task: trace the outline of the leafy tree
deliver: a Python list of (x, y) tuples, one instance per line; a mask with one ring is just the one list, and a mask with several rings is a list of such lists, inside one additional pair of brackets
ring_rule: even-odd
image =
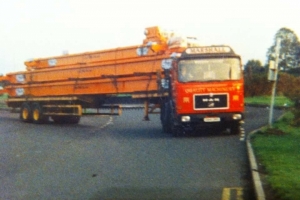
[(294, 76), (299, 77), (300, 75), (300, 67), (296, 68), (295, 68), (288, 70), (290, 71), (286, 72)]
[(249, 60), (244, 67), (245, 83), (245, 96), (255, 96), (268, 95), (270, 91), (270, 88), (268, 83), (267, 78), (266, 68), (262, 66), (261, 62), (258, 60)]
[(286, 71), (292, 68), (296, 68), (299, 67), (300, 62), (300, 43), (298, 39), (296, 34), (291, 30), (287, 28), (281, 28), (275, 35), (274, 39), (274, 43), (268, 50), (267, 54), (268, 60), (274, 60), (275, 58), (275, 50), (277, 38), (281, 39), (280, 51), (279, 56), (280, 60), (279, 61), (279, 69)]
[(249, 77), (245, 77), (245, 96), (248, 97), (259, 96), (263, 96), (270, 95), (271, 93), (271, 84), (267, 79), (267, 74), (265, 73), (261, 73), (263, 74), (253, 74), (251, 78)]
[(252, 59), (254, 60), (249, 60), (244, 67), (244, 70), (245, 76), (252, 78), (253, 74), (260, 73), (264, 72), (265, 70), (265, 68), (264, 68), (259, 60), (256, 60)]

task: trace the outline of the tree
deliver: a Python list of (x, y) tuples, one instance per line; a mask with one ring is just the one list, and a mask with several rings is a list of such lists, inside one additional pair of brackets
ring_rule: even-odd
[(262, 66), (261, 62), (258, 60), (249, 60), (246, 64), (244, 68), (245, 82), (245, 96), (258, 96), (269, 95), (270, 91), (270, 85), (268, 82), (267, 77), (266, 68)]
[(281, 39), (280, 52), (279, 59), (280, 57), (279, 64), (279, 69), (283, 71), (286, 71), (290, 69), (299, 67), (300, 62), (300, 42), (299, 42), (296, 34), (291, 30), (287, 28), (281, 28), (276, 34), (274, 38), (274, 43), (268, 50), (267, 54), (268, 60), (275, 60), (275, 54), (274, 56), (277, 38)]
[(264, 68), (259, 60), (256, 60), (252, 59), (254, 60), (249, 60), (244, 67), (244, 72), (246, 77), (252, 78), (253, 74), (260, 73), (265, 71), (265, 68)]

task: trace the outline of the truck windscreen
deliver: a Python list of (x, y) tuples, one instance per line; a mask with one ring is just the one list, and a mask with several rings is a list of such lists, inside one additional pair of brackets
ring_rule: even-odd
[(237, 58), (213, 58), (209, 59), (195, 59), (183, 60), (179, 61), (178, 68), (178, 80), (181, 82), (193, 82), (197, 81), (201, 82), (212, 81), (238, 80), (241, 79), (242, 73), (240, 60)]

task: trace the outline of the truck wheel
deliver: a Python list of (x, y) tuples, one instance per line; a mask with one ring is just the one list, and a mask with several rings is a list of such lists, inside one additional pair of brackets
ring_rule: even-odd
[(241, 133), (241, 126), (239, 122), (233, 122), (231, 125), (230, 130), (230, 134), (235, 135), (237, 135)]
[(23, 103), (21, 107), (20, 114), (20, 119), (24, 122), (32, 122), (32, 113), (31, 108), (29, 104), (30, 103)]
[(174, 137), (179, 137), (183, 136), (181, 128), (177, 126), (173, 125), (172, 128), (172, 133)]
[(170, 119), (171, 115), (171, 111), (170, 106), (168, 103), (164, 103), (162, 104), (161, 113), (161, 120), (163, 131), (163, 132), (167, 133), (171, 133), (172, 132)]
[(32, 107), (32, 113), (33, 123), (39, 124), (41, 123), (45, 123), (48, 119), (48, 117), (43, 115), (43, 111), (41, 105), (38, 103), (34, 103)]

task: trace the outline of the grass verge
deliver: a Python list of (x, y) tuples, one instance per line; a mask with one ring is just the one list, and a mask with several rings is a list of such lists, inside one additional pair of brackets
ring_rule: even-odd
[(0, 96), (0, 100), (4, 100), (7, 99), (8, 95), (7, 94), (3, 94), (1, 95)]
[(2, 94), (4, 95), (0, 95), (0, 108), (7, 108), (7, 106), (5, 102), (5, 100), (6, 100), (8, 95), (6, 94)]
[(275, 123), (272, 129), (267, 128), (260, 131), (255, 134), (252, 138), (252, 144), (257, 157), (260, 163), (264, 168), (266, 174), (265, 179), (271, 188), (274, 196), (273, 198), (280, 199), (286, 199), (293, 200), (300, 199), (300, 133), (299, 128), (291, 126), (290, 123), (293, 118), (292, 112), (287, 112), (280, 120)]
[[(256, 96), (254, 97), (246, 97), (245, 100), (246, 103), (254, 105), (270, 105), (271, 101), (271, 97), (269, 96)], [(276, 96), (275, 98), (274, 105), (276, 106), (289, 107), (293, 105), (294, 104), (291, 100), (284, 96)]]

